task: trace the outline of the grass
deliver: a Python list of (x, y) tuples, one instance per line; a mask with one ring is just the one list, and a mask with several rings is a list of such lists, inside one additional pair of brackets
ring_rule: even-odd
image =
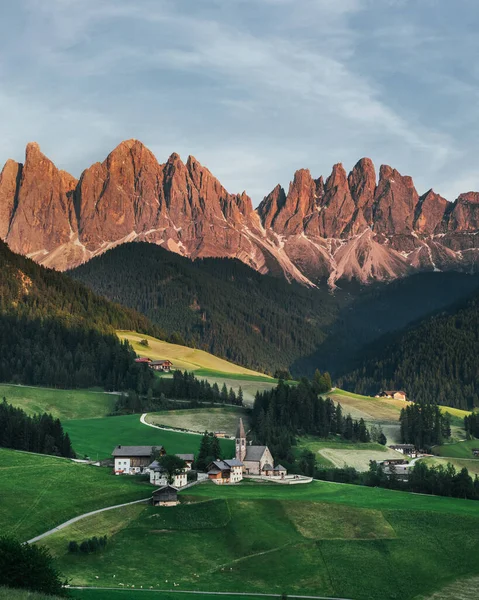
[(448, 457), (429, 457), (420, 460), (424, 462), (429, 466), (433, 466), (442, 465), (446, 467), (448, 463), (451, 463), (456, 469), (458, 471), (465, 467), (473, 478), (475, 474), (479, 476), (479, 459), (460, 459)]
[[(439, 446), (433, 447), (433, 453), (442, 456), (456, 458), (473, 459), (472, 448), (479, 448), (479, 440), (474, 439), (451, 444), (446, 444)], [(477, 459), (479, 463), (479, 459)]]
[(0, 600), (49, 600), (60, 599), (57, 595), (55, 597), (41, 593), (36, 592), (32, 592), (28, 590), (16, 589), (0, 587)]
[[(169, 590), (176, 582), (178, 590), (226, 591), (230, 592), (306, 594), (343, 597), (358, 600), (414, 599), (418, 594), (429, 594), (459, 578), (479, 575), (479, 545), (476, 534), (479, 523), (477, 505), (472, 501), (423, 496), (386, 490), (314, 482), (303, 486), (245, 483), (238, 486), (223, 487), (205, 483), (181, 493), (183, 504), (172, 508), (133, 506), (79, 522), (75, 532), (65, 529), (46, 539), (45, 543), (57, 558), (59, 567), (71, 580), (73, 585), (128, 586)], [(66, 551), (67, 540), (93, 533), (109, 535), (108, 545), (102, 553), (93, 556), (69, 555)], [(125, 592), (108, 592), (110, 596), (81, 591), (78, 598), (121, 598)]]
[(10, 404), (21, 408), (29, 414), (41, 413), (46, 412), (62, 420), (101, 417), (106, 416), (113, 408), (115, 400), (115, 395), (92, 390), (65, 390), (17, 385), (0, 384), (0, 398), (5, 397)]
[[(88, 456), (93, 460), (108, 458), (116, 445), (163, 445), (169, 453), (196, 453), (199, 448), (201, 437), (197, 435), (148, 427), (140, 422), (140, 415), (127, 415), (96, 419), (87, 419), (66, 421), (63, 426), (70, 436), (75, 450), (79, 456)], [(220, 440), (220, 444), (225, 456), (233, 456), (235, 443), (231, 440)]]
[[(178, 600), (191, 600), (191, 594), (178, 592), (178, 589), (174, 592), (141, 589), (136, 591), (131, 589), (91, 590), (86, 589), (82, 590), (71, 590), (72, 597), (82, 600)], [(263, 600), (261, 596), (255, 595), (221, 594), (221, 600)], [(197, 600), (218, 600), (218, 595), (205, 593), (198, 596), (196, 596)]]
[(135, 477), (122, 477), (114, 476), (109, 469), (80, 464), (65, 459), (4, 449), (0, 449), (0, 488), (1, 492), (0, 513), (0, 530), (3, 534), (15, 536), (21, 541), (25, 541), (75, 516), (100, 508), (144, 498), (150, 495), (152, 487)]
[[(265, 380), (272, 380), (265, 375), (227, 361), (202, 350), (187, 347), (162, 341), (150, 336), (129, 331), (118, 331), (117, 334), (122, 339), (127, 339), (133, 347), (136, 353), (141, 356), (147, 356), (153, 359), (170, 359), (173, 363), (174, 367), (190, 371), (207, 370), (212, 376), (219, 375), (229, 374), (237, 376), (242, 375), (249, 377), (256, 377)], [(138, 342), (144, 339), (148, 340), (149, 345), (147, 348)]]
[(220, 407), (222, 408), (195, 409), (164, 411), (156, 413), (148, 413), (147, 422), (158, 425), (163, 425), (179, 429), (185, 429), (191, 431), (201, 432), (208, 431), (224, 431), (229, 435), (235, 436), (239, 417), (242, 417), (246, 428), (248, 431), (248, 418), (245, 409), (233, 407)]
[(427, 598), (422, 596), (416, 600), (477, 600), (479, 585), (479, 577), (472, 577), (474, 578), (461, 579), (453, 583), (448, 585)]

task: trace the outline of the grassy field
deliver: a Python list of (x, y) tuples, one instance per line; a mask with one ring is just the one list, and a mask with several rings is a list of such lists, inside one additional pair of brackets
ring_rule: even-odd
[(31, 592), (27, 590), (15, 590), (10, 588), (6, 588), (0, 587), (0, 600), (54, 600), (60, 597), (54, 597), (47, 595), (41, 593)]
[[(475, 448), (479, 448), (479, 440), (474, 439), (451, 444), (445, 444), (441, 446), (437, 446), (433, 447), (433, 453), (441, 456), (457, 458), (471, 459), (473, 458), (472, 449)], [(479, 458), (477, 459), (479, 463)]]
[(465, 459), (446, 457), (429, 457), (420, 460), (431, 466), (442, 465), (445, 467), (450, 462), (456, 469), (458, 471), (465, 467), (473, 478), (476, 473), (479, 477), (479, 459)]
[(89, 390), (64, 390), (16, 385), (0, 384), (0, 398), (5, 397), (10, 404), (21, 408), (29, 414), (48, 412), (62, 420), (101, 417), (107, 415), (113, 408), (117, 396), (99, 391)]
[[(265, 375), (227, 361), (202, 350), (189, 348), (189, 347), (169, 343), (146, 335), (128, 331), (118, 331), (117, 334), (121, 339), (127, 339), (139, 356), (146, 356), (152, 359), (168, 359), (172, 361), (175, 368), (191, 371), (196, 371), (200, 370), (204, 375), (206, 371), (213, 376), (218, 375), (231, 374), (236, 376), (241, 375), (259, 378), (262, 380), (272, 380)], [(147, 339), (149, 343), (148, 348), (139, 343), (142, 339)]]
[[(191, 593), (182, 593), (177, 590), (173, 592), (144, 589), (139, 590), (127, 589), (93, 590), (94, 589), (75, 590), (70, 590), (71, 596), (80, 600), (191, 600)], [(261, 596), (255, 595), (222, 594), (219, 598), (218, 595), (205, 593), (197, 596), (197, 600), (234, 600), (264, 600)], [(38, 600), (44, 600), (42, 596)], [(24, 600), (22, 597), (17, 600)], [(36, 597), (30, 600), (37, 600)], [(0, 600), (4, 599), (0, 595)], [(16, 598), (11, 599), (16, 600)]]
[(355, 443), (338, 440), (339, 441), (318, 439), (311, 436), (305, 436), (299, 439), (298, 447), (296, 445), (296, 454), (299, 455), (302, 450), (306, 449), (314, 453), (316, 457), (316, 464), (329, 467), (338, 467), (351, 466), (361, 471), (368, 470), (370, 460), (380, 461), (390, 457), (398, 458), (398, 453), (376, 443)]
[[(75, 530), (65, 529), (46, 539), (45, 543), (57, 558), (60, 569), (70, 578), (73, 585), (117, 586), (121, 583), (138, 588), (171, 589), (176, 582), (178, 590), (226, 591), (230, 592), (327, 595), (362, 600), (413, 599), (419, 594), (430, 594), (457, 579), (479, 575), (479, 541), (476, 533), (479, 526), (479, 515), (475, 502), (408, 494), (381, 489), (314, 482), (303, 487), (245, 483), (239, 486), (222, 487), (204, 484), (181, 493), (184, 503), (172, 508), (133, 506), (89, 518), (75, 524)], [(108, 545), (102, 553), (94, 556), (69, 555), (65, 548), (69, 540), (93, 535), (109, 535)], [(115, 598), (114, 594), (101, 596), (93, 592), (80, 592), (79, 598)]]
[(0, 449), (0, 533), (17, 537), (23, 542), (75, 516), (103, 507), (149, 497), (152, 487), (136, 477), (118, 477), (111, 474), (111, 470), (75, 463), (65, 459), (4, 449)]
[(422, 596), (416, 599), (419, 600), (477, 600), (479, 587), (479, 577), (475, 577), (471, 578), (461, 579), (426, 597)]
[[(75, 450), (80, 457), (85, 455), (94, 460), (108, 458), (116, 445), (163, 445), (169, 453), (196, 453), (199, 448), (201, 437), (197, 435), (158, 429), (140, 423), (140, 415), (126, 415), (105, 418), (64, 421), (64, 427), (70, 436)], [(232, 456), (234, 452), (234, 442), (230, 440), (219, 440), (225, 456)]]
[(223, 407), (219, 408), (199, 409), (166, 411), (155, 413), (149, 413), (146, 419), (148, 423), (199, 432), (210, 431), (224, 431), (229, 435), (234, 436), (236, 432), (239, 418), (242, 417), (247, 431), (249, 428), (249, 420), (245, 410), (238, 407)]

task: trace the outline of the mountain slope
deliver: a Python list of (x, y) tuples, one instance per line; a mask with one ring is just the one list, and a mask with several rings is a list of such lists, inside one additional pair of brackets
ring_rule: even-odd
[(4, 243), (0, 241), (0, 271), (2, 275), (0, 282), (0, 381), (60, 387), (76, 387), (105, 386), (111, 389), (136, 388), (147, 384), (149, 375), (143, 373), (134, 362), (135, 355), (127, 345), (120, 343), (114, 334), (116, 328), (133, 328), (154, 333), (156, 329), (144, 316), (97, 296), (84, 286), (63, 274), (48, 270), (21, 256), (13, 254)]
[(465, 302), (451, 306), (446, 310), (425, 319), (387, 339), (383, 339), (368, 349), (367, 353), (357, 369), (343, 376), (340, 381), (345, 388), (360, 393), (374, 394), (383, 389), (404, 389), (412, 400), (423, 402), (435, 402), (466, 410), (479, 406), (479, 365), (477, 359), (479, 351), (479, 296), (477, 292), (472, 298)]
[(388, 281), (417, 272), (442, 270), (475, 271), (478, 253), (479, 193), (467, 192), (451, 203), (431, 190), (420, 197), (411, 178), (386, 165), (380, 166), (378, 179), (373, 163), (367, 158), (361, 159), (348, 175), (341, 164), (335, 165), (329, 177), (314, 179), (308, 170), (301, 169), (296, 172), (287, 192), (278, 184), (255, 211), (246, 193), (230, 194), (213, 175), (191, 155), (184, 164), (175, 152), (163, 165), (139, 140), (127, 140), (118, 145), (102, 163), (96, 163), (84, 171), (79, 180), (56, 168), (35, 143), (27, 144), (25, 164), (7, 161), (0, 176), (0, 239), (5, 239), (14, 251), (30, 256), (39, 263), (62, 270), (74, 267), (115, 246), (130, 241), (149, 241), (188, 258), (209, 257), (237, 258), (261, 273), (269, 273), (310, 286), (327, 279), (332, 288), (340, 281), (353, 279), (361, 282)]
[(191, 345), (195, 345), (212, 353), (247, 367), (272, 373), (278, 368), (290, 368), (295, 375), (312, 375), (316, 368), (338, 374), (352, 361), (365, 345), (387, 333), (402, 328), (411, 322), (464, 297), (479, 287), (479, 276), (456, 273), (425, 273), (387, 284), (377, 284), (369, 286), (346, 285), (331, 294), (323, 288), (313, 289), (296, 284), (288, 284), (281, 278), (260, 275), (238, 261), (218, 259), (189, 260), (150, 244), (133, 243), (120, 246), (70, 272), (71, 276), (90, 286), (95, 292), (143, 312), (170, 336), (176, 332)]

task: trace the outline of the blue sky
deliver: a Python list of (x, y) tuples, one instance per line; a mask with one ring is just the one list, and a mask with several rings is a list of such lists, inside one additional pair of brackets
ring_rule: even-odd
[(211, 170), (231, 192), (248, 191), (256, 205), (277, 183), (287, 186), (296, 168), (308, 167), (315, 177), (329, 174), (334, 163), (342, 162), (348, 171), (360, 157), (371, 156), (377, 167), (384, 162), (413, 177), (420, 194), (432, 187), (451, 201), (463, 191), (479, 190), (479, 2), (473, 0), (18, 0), (2, 5), (0, 25), (0, 162), (10, 157), (22, 161), (26, 142), (35, 140), (56, 164), (77, 176), (94, 161), (102, 160), (122, 139), (140, 138), (163, 163), (172, 152), (178, 152), (185, 161), (190, 153)]

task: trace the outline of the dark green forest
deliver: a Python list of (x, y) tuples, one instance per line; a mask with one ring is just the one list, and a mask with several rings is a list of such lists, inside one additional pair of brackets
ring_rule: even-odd
[(0, 404), (0, 447), (72, 458), (75, 456), (68, 433), (65, 433), (59, 419), (55, 419), (47, 413), (31, 416), (27, 415), (23, 410), (12, 406), (4, 399)]
[(12, 253), (4, 243), (0, 241), (0, 271), (2, 275), (0, 282), (0, 381), (67, 388), (101, 386), (110, 389), (133, 389), (147, 391), (152, 375), (145, 367), (134, 362), (135, 355), (128, 345), (119, 341), (114, 332), (115, 328), (136, 329), (147, 333), (158, 334), (157, 328), (149, 323), (146, 317), (130, 309), (126, 309), (94, 294), (91, 290), (63, 274), (46, 269), (28, 259)]
[(369, 349), (360, 367), (341, 377), (338, 384), (348, 390), (363, 394), (375, 394), (382, 389), (404, 389), (410, 399), (422, 403), (436, 403), (464, 409), (470, 409), (479, 404), (479, 297), (475, 296), (468, 301), (426, 319), (398, 334), (382, 340)]
[(451, 418), (449, 413), (443, 414), (437, 404), (428, 404), (412, 403), (401, 410), (400, 417), (400, 430), (402, 443), (413, 444), (417, 449), (425, 451), (430, 451), (432, 446), (441, 444), (449, 438), (451, 434)]

